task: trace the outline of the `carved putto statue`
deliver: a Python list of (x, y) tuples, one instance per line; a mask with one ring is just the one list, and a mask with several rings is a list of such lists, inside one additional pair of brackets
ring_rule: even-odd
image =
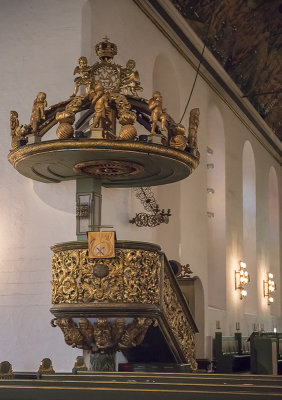
[(105, 91), (102, 85), (101, 84), (97, 84), (94, 88), (94, 90), (90, 93), (89, 97), (94, 107), (95, 112), (95, 116), (93, 122), (93, 128), (103, 128), (104, 122), (106, 118), (107, 114), (110, 110), (109, 105), (109, 96)]
[(84, 85), (85, 87), (86, 94), (88, 94), (90, 90), (91, 82), (91, 74), (90, 76), (91, 71), (91, 67), (89, 65), (88, 67), (88, 62), (86, 57), (83, 56), (79, 58), (78, 63), (79, 65), (75, 67), (73, 74), (79, 74), (80, 76), (75, 78), (75, 85), (73, 93), (73, 97), (77, 95), (78, 90), (80, 86)]
[(156, 133), (157, 122), (160, 121), (161, 123), (161, 130), (165, 130), (166, 119), (167, 119), (166, 113), (166, 109), (163, 109), (162, 104), (162, 97), (160, 92), (156, 90), (153, 94), (152, 98), (149, 100), (148, 105), (150, 112), (151, 110), (151, 115), (150, 120), (152, 124), (151, 127), (151, 132), (152, 134)]
[(37, 131), (37, 128), (40, 121), (45, 119), (45, 107), (47, 107), (46, 95), (47, 94), (43, 92), (39, 92), (35, 100), (34, 100), (32, 112), (30, 120), (32, 131), (35, 132)]
[(10, 111), (10, 127), (12, 140), (11, 145), (13, 149), (17, 147), (18, 143), (19, 140), (24, 138), (25, 136), (28, 132), (28, 126), (25, 125), (25, 126), (19, 124), (18, 115), (19, 114), (15, 111)]
[(138, 97), (137, 91), (143, 91), (143, 89), (140, 84), (140, 80), (138, 71), (134, 70), (137, 63), (133, 60), (131, 59), (127, 61), (126, 68), (122, 70), (122, 75), (121, 77), (122, 81), (121, 88), (122, 92), (126, 95), (129, 91), (134, 97)]

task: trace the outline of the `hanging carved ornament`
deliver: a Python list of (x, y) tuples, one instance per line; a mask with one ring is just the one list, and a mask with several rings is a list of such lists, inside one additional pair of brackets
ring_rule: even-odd
[(139, 227), (154, 227), (164, 223), (169, 224), (169, 218), (171, 215), (171, 211), (169, 208), (166, 212), (164, 209), (161, 210), (155, 199), (154, 195), (150, 187), (142, 187), (138, 188), (135, 188), (136, 197), (140, 200), (144, 207), (146, 211), (151, 213), (137, 213), (135, 217), (128, 221), (133, 224)]

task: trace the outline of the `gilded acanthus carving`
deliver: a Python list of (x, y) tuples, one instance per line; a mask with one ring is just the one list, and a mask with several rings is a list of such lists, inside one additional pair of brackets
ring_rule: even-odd
[(109, 273), (104, 277), (98, 277), (93, 274), (96, 264), (101, 263), (101, 259), (89, 259), (87, 249), (78, 249), (76, 250), (68, 250), (57, 252), (53, 255), (52, 272), (53, 279), (52, 284), (52, 304), (67, 303), (115, 302), (141, 303), (158, 304), (160, 293), (160, 276), (161, 264), (160, 255), (156, 252), (143, 250), (117, 249), (115, 258), (107, 259), (103, 259), (103, 263), (106, 267)]
[(129, 324), (121, 337), (119, 342), (118, 344), (118, 348), (128, 348), (135, 347), (141, 344), (143, 341), (149, 327), (153, 322), (153, 320), (148, 318), (142, 318), (138, 317), (140, 318), (136, 318), (133, 322)]
[(197, 363), (195, 360), (195, 335), (186, 317), (180, 304), (176, 294), (173, 289), (168, 278), (165, 275), (163, 297), (164, 309), (165, 314), (171, 329), (179, 344), (186, 358), (187, 362), (191, 367), (193, 371), (197, 371)]
[(86, 344), (84, 340), (84, 337), (80, 330), (79, 326), (70, 318), (62, 318), (58, 319), (54, 319), (50, 322), (53, 327), (58, 326), (60, 327), (64, 335), (65, 342), (72, 347), (76, 347), (82, 349), (82, 348), (86, 348)]
[(154, 320), (149, 318), (138, 317), (127, 323), (126, 323), (124, 318), (117, 318), (113, 321), (111, 321), (106, 318), (99, 318), (93, 323), (86, 318), (81, 318), (78, 323), (74, 322), (72, 318), (55, 318), (50, 322), (53, 327), (59, 326), (63, 332), (65, 341), (68, 345), (82, 349), (91, 351), (91, 353), (103, 352), (115, 351), (127, 348), (136, 347), (142, 343), (148, 330), (149, 326), (153, 324)]

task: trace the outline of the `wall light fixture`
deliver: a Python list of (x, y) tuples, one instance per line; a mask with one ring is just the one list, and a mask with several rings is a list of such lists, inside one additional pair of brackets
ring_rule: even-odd
[(244, 286), (250, 282), (250, 277), (248, 272), (246, 269), (246, 263), (245, 263), (241, 261), (239, 263), (239, 270), (235, 271), (235, 290), (239, 290), (240, 292), (240, 298), (241, 300), (245, 297), (247, 296), (247, 291)]
[(273, 274), (269, 272), (267, 275), (267, 279), (265, 280), (263, 280), (263, 289), (264, 297), (267, 297), (268, 305), (272, 304), (274, 300), (274, 299), (272, 296), (276, 290), (276, 285), (273, 279)]

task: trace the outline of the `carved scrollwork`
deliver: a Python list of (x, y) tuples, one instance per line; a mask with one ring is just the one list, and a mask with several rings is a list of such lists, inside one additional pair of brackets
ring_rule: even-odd
[(117, 318), (113, 321), (110, 321), (106, 318), (98, 318), (96, 322), (92, 323), (86, 318), (81, 318), (78, 323), (78, 324), (69, 318), (56, 318), (51, 321), (51, 325), (54, 327), (59, 326), (63, 333), (66, 344), (82, 349), (89, 350), (93, 353), (101, 353), (139, 346), (143, 341), (150, 325), (154, 322), (153, 319), (137, 317), (126, 325), (124, 318)]
[(197, 363), (195, 360), (195, 336), (179, 302), (178, 298), (171, 285), (169, 279), (165, 276), (164, 283), (163, 299), (164, 305), (164, 312), (169, 323), (170, 327), (180, 346), (185, 356), (188, 363), (193, 371), (197, 371)]
[(158, 304), (160, 293), (160, 277), (161, 263), (160, 256), (157, 252), (141, 250), (121, 249), (117, 249), (115, 258), (107, 259), (103, 259), (103, 263), (107, 269), (108, 272), (106, 276), (100, 277), (95, 274), (95, 266), (101, 261), (98, 259), (88, 259), (88, 250), (83, 249), (61, 251), (54, 254), (52, 276), (53, 276), (52, 287), (52, 304), (67, 303), (115, 302), (120, 302)]
[(67, 303), (74, 303), (78, 301), (78, 289), (76, 284), (76, 280), (78, 276), (78, 268), (77, 268), (80, 263), (80, 257), (78, 251), (67, 250), (69, 251), (64, 251), (54, 254), (52, 262), (52, 300), (53, 304), (62, 302)]

